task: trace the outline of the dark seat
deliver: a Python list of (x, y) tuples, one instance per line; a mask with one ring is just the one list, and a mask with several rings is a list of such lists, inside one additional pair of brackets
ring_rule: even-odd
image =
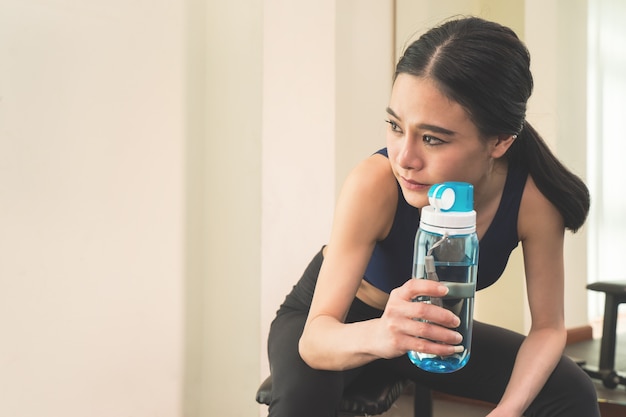
[(607, 388), (614, 388), (619, 384), (626, 385), (626, 378), (619, 375), (615, 369), (616, 339), (616, 333), (618, 310), (619, 304), (626, 303), (626, 281), (612, 281), (608, 282), (597, 282), (587, 285), (587, 289), (605, 293), (605, 307), (600, 351), (599, 366), (597, 371), (584, 367), (585, 371), (593, 378), (600, 379)]
[[(396, 378), (389, 375), (370, 375), (366, 373), (348, 387), (344, 393), (338, 410), (341, 416), (350, 416), (377, 415), (386, 412), (408, 388), (413, 388), (414, 404), (414, 417), (432, 417), (432, 400), (430, 390), (423, 387), (416, 387), (409, 380)], [(256, 392), (256, 401), (261, 404), (269, 405), (272, 397), (272, 377), (268, 376)]]

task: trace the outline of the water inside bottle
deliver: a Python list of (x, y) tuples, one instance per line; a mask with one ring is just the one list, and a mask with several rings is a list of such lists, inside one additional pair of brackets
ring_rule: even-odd
[[(423, 369), (431, 372), (442, 373), (453, 372), (463, 367), (469, 361), (472, 328), (473, 308), (475, 285), (472, 281), (471, 277), (477, 267), (466, 262), (443, 263), (437, 262), (437, 273), (441, 283), (449, 288), (448, 294), (442, 298), (443, 307), (451, 311), (460, 318), (461, 324), (456, 330), (464, 337), (461, 344), (464, 348), (463, 352), (443, 357), (431, 354), (413, 351), (408, 352), (408, 356), (413, 363)], [(415, 301), (431, 303), (430, 297), (418, 297)]]

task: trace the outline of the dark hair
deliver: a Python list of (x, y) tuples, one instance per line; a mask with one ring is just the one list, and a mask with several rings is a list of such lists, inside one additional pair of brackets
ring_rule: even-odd
[(517, 164), (527, 169), (539, 189), (561, 213), (566, 228), (575, 232), (583, 225), (588, 214), (590, 201), (588, 189), (581, 179), (566, 168), (555, 156), (535, 129), (525, 120), (527, 103), (533, 88), (533, 81), (530, 69), (530, 56), (528, 50), (511, 29), (493, 22), (474, 17), (448, 21), (426, 33), (408, 47), (396, 67), (395, 77), (402, 73), (429, 78), (435, 81), (446, 96), (463, 106), (483, 137), (506, 134), (518, 136), (505, 155), (510, 164)]

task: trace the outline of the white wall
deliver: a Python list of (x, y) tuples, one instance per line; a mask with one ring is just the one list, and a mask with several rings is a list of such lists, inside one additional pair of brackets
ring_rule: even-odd
[(254, 401), (254, 394), (259, 382), (261, 261), (261, 192), (263, 76), (263, 0), (214, 1), (210, 0), (189, 0), (187, 4), (186, 51), (187, 178), (186, 199), (186, 336), (184, 402), (184, 417), (249, 416), (258, 413), (258, 406)]
[[(526, 35), (525, 39), (532, 55), (531, 65), (535, 82), (534, 93), (529, 103), (528, 118), (539, 131), (559, 158), (574, 172), (586, 180), (587, 130), (587, 15), (588, 11), (587, 0), (546, 2), (541, 0), (526, 0), (525, 15)], [(565, 310), (566, 326), (570, 328), (588, 325), (587, 304), (587, 226), (583, 226), (575, 235), (567, 231), (565, 242)], [(526, 326), (530, 323), (527, 317)]]
[(377, 150), (385, 146), (386, 125), (384, 121), (386, 117), (385, 109), (388, 103), (395, 68), (394, 41), (394, 0), (341, 0), (336, 2), (336, 88), (336, 127), (335, 154), (336, 158), (335, 195), (338, 196), (346, 176), (357, 164)]
[(183, 294), (183, 171), (184, 141), (182, 34), (183, 6), (175, 1), (132, 2), (116, 0), (65, 1), (3, 0), (0, 4), (0, 249), (0, 327), (3, 336), (0, 345), (0, 415), (26, 417), (55, 416), (179, 416), (181, 407)]
[(265, 345), (270, 323), (286, 294), (296, 282), (313, 256), (328, 240), (336, 194), (349, 170), (359, 161), (384, 146), (383, 120), (392, 76), (392, 2), (376, 0), (327, 0), (308, 4), (270, 1), (265, 4), (264, 35), (263, 170), (262, 300), (261, 321), (262, 347), (261, 356), (263, 377), (269, 373)]
[[(404, 36), (436, 23), (451, 6), (455, 12), (507, 13), (497, 1), (447, 3), (422, 1), (419, 12), (393, 14), (394, 0), (328, 0), (296, 3), (284, 0), (184, 0), (127, 1), (115, 0), (1, 0), (0, 5), (0, 231), (0, 327), (4, 332), (0, 346), (0, 416), (83, 416), (188, 417), (254, 415), (260, 411), (253, 399), (258, 382), (268, 373), (265, 340), (275, 310), (314, 252), (327, 240), (336, 193), (349, 168), (384, 142), (382, 123), (395, 58)], [(548, 25), (557, 21), (560, 46), (568, 16), (582, 17), (580, 5), (570, 13), (561, 2), (536, 31), (536, 40), (553, 33)], [(566, 132), (570, 111), (562, 117), (556, 112), (563, 88), (579, 79), (564, 78), (546, 102), (550, 107), (538, 111), (558, 114), (553, 131)], [(510, 13), (518, 31), (529, 25), (541, 3), (528, 2), (524, 22), (519, 23), (519, 10)], [(520, 309), (510, 313), (483, 312), (523, 328)], [(568, 312), (578, 303), (579, 285), (568, 297)], [(556, 143), (557, 150), (575, 164), (578, 157)], [(584, 263), (584, 253), (575, 249), (567, 258)], [(397, 0), (398, 11), (407, 2)]]
[(270, 323), (284, 297), (297, 280), (310, 260), (326, 241), (330, 227), (334, 199), (335, 151), (335, 1), (297, 2), (275, 0), (265, 2), (263, 28), (263, 82), (262, 211), (261, 336), (259, 342), (263, 348), (259, 352), (264, 368), (262, 372), (265, 376), (269, 373), (267, 366), (266, 339)]

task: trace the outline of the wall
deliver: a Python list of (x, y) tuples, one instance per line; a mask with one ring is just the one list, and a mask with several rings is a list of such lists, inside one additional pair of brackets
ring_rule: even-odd
[[(395, 56), (407, 38), (452, 13), (481, 13), (501, 19), (527, 36), (533, 56), (542, 57), (534, 76), (546, 95), (533, 102), (533, 115), (555, 141), (550, 144), (578, 171), (584, 119), (574, 97), (582, 101), (579, 69), (561, 77), (563, 66), (580, 65), (584, 55), (566, 44), (584, 19), (585, 4), (558, 1), (548, 8), (541, 2), (454, 1), (330, 0), (297, 4), (285, 0), (187, 1), (4, 0), (0, 6), (0, 225), (0, 326), (4, 333), (0, 349), (0, 389), (3, 393), (0, 415), (39, 416), (226, 416), (264, 414), (253, 400), (258, 381), (268, 373), (265, 342), (271, 316), (314, 252), (327, 240), (335, 197), (349, 168), (384, 142), (382, 123)], [(513, 303), (479, 311), (480, 316), (521, 330), (525, 326), (522, 271), (515, 259), (507, 270), (507, 285), (494, 287), (494, 300), (502, 290), (520, 295)], [(582, 233), (567, 243), (568, 316), (584, 310), (583, 272), (585, 260)], [(401, 11), (411, 3), (420, 7), (413, 14)], [(565, 146), (560, 137), (575, 138), (574, 147)]]
[(261, 284), (261, 344), (260, 357), (264, 364), (263, 374), (267, 374), (266, 336), (273, 316), (290, 288), (294, 285), (312, 256), (326, 241), (331, 222), (334, 197), (335, 153), (335, 2), (331, 0), (312, 2), (267, 1), (264, 6), (263, 23), (263, 102), (262, 193)]
[[(264, 34), (263, 199), (261, 346), (265, 347), (269, 325), (279, 305), (313, 256), (328, 240), (335, 197), (347, 172), (359, 161), (384, 145), (383, 118), (391, 80), (392, 2), (375, 0), (319, 1), (308, 5), (269, 1), (265, 6)], [(261, 350), (262, 374), (268, 374), (266, 350)]]
[[(262, 378), (269, 373), (266, 350), (266, 341), (270, 323), (279, 305), (300, 276), (313, 255), (328, 241), (335, 198), (347, 173), (358, 162), (384, 145), (384, 110), (387, 103), (393, 68), (392, 46), (393, 2), (389, 0), (326, 0), (308, 3), (267, 1), (264, 9), (263, 193), (262, 214), (261, 367)], [(265, 407), (261, 407), (260, 415), (266, 415)]]
[(175, 1), (130, 2), (117, 0), (63, 1), (3, 0), (0, 6), (0, 252), (0, 326), (3, 335), (0, 345), (0, 416), (39, 417), (179, 416), (181, 407), (183, 308), (184, 129), (183, 6)]
[[(535, 90), (529, 105), (529, 119), (542, 134), (555, 153), (573, 172), (586, 179), (587, 131), (587, 23), (588, 0), (546, 2), (539, 0), (526, 0), (525, 16), (526, 28), (526, 41), (533, 55), (532, 66), (535, 79)], [(565, 304), (566, 326), (570, 328), (588, 324), (587, 303), (587, 225), (575, 234), (567, 232), (565, 242)]]
[(259, 380), (260, 323), (259, 318), (261, 284), (261, 191), (263, 78), (263, 2), (259, 0), (240, 0), (224, 2), (191, 0), (186, 3), (187, 16), (185, 61), (186, 65), (186, 205), (186, 315), (184, 407), (184, 417), (225, 416), (249, 416), (259, 411), (253, 397)]
[(385, 110), (389, 97), (395, 65), (395, 57), (393, 47), (395, 38), (393, 29), (395, 18), (394, 0), (341, 0), (336, 2), (335, 67), (336, 86), (335, 171), (336, 196), (338, 196), (346, 176), (357, 164), (377, 150), (385, 146), (386, 128), (383, 122), (386, 118)]

